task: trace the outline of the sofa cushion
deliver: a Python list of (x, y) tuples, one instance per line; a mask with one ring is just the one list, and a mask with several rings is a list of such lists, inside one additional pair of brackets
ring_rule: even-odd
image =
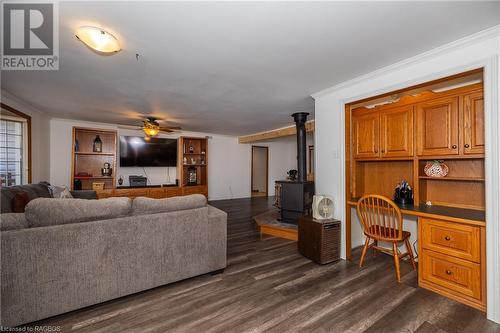
[(0, 231), (14, 230), (27, 228), (28, 226), (26, 218), (24, 213), (6, 213), (4, 214), (0, 214)]
[(131, 199), (127, 198), (109, 198), (98, 200), (74, 199), (52, 199), (41, 198), (30, 201), (26, 208), (26, 217), (29, 227), (40, 227), (54, 225), (66, 224), (110, 219), (129, 215), (131, 210)]
[(51, 198), (51, 194), (48, 188), (49, 183), (43, 182), (37, 184), (33, 184), (13, 186), (5, 187), (1, 188), (0, 192), (1, 200), (0, 208), (1, 213), (12, 213), (12, 201), (17, 193), (27, 193), (29, 200), (42, 197), (47, 198)]
[(194, 194), (192, 195), (160, 199), (155, 199), (144, 197), (138, 197), (133, 200), (132, 207), (132, 215), (141, 215), (176, 211), (199, 208), (207, 205), (207, 201), (205, 196), (200, 194)]

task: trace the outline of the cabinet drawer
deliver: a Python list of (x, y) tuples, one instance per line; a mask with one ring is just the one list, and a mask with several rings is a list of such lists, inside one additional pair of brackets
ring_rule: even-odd
[(178, 187), (167, 187), (166, 189), (167, 197), (183, 196), (182, 195), (182, 188)]
[(422, 247), (437, 252), (480, 263), (480, 227), (466, 225), (421, 218), (422, 228)]
[(203, 194), (205, 193), (207, 189), (206, 186), (201, 185), (198, 186), (187, 186), (183, 188), (183, 195), (198, 194)]
[(148, 190), (146, 189), (131, 189), (125, 190), (121, 189), (115, 191), (115, 196), (120, 197), (126, 197), (133, 198), (142, 196), (143, 197), (147, 197), (148, 195)]
[(95, 192), (99, 200), (100, 199), (107, 198), (115, 196), (114, 195), (114, 190), (99, 190)]
[(151, 198), (157, 198), (157, 199), (161, 198), (165, 198), (166, 196), (166, 191), (162, 188), (157, 188), (153, 189), (149, 189), (148, 194), (147, 196)]
[(481, 269), (479, 264), (434, 252), (429, 250), (424, 249), (422, 252), (422, 274), (421, 279), (454, 292), (479, 300), (481, 300)]

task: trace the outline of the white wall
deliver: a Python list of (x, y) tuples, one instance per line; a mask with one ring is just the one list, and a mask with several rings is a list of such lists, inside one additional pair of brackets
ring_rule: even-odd
[(267, 149), (259, 147), (253, 147), (252, 152), (252, 164), (253, 162), (252, 169), (253, 173), (252, 182), (253, 180), (252, 187), (252, 191), (262, 192), (266, 192), (267, 180), (267, 176), (266, 178), (268, 164), (267, 157)]
[[(487, 273), (487, 297), (488, 301), (487, 310), (488, 318), (500, 322), (500, 241), (500, 215), (498, 204), (500, 182), (499, 171), (500, 160), (499, 155), (500, 147), (498, 133), (500, 127), (498, 113), (499, 98), (498, 89), (498, 78), (500, 74), (498, 59), (500, 43), (500, 27), (496, 27), (441, 47), (328, 89), (313, 95), (315, 102), (316, 181), (317, 191), (333, 196), (335, 203), (335, 216), (341, 220), (345, 231), (345, 187), (344, 108), (346, 103), (388, 92), (481, 67), (485, 67), (485, 94), (486, 168), (486, 195)], [(345, 234), (342, 234), (342, 257), (345, 257)]]
[[(189, 136), (210, 137), (208, 141), (208, 175), (209, 199), (213, 200), (250, 197), (251, 159), (251, 145), (238, 144), (237, 137), (213, 134), (190, 132), (178, 132), (167, 137)], [(50, 121), (50, 177), (46, 177), (52, 184), (70, 186), (72, 138), (72, 127), (77, 126), (118, 130), (118, 135), (143, 136), (142, 131), (138, 130), (121, 129), (112, 124), (96, 123), (55, 118)], [(295, 155), (295, 142), (292, 137), (258, 144), (269, 147), (269, 195), (274, 195), (274, 180), (285, 179), (287, 170), (296, 168)], [(176, 177), (176, 167), (149, 167), (144, 169), (152, 185), (157, 184), (175, 183)], [(128, 184), (128, 175), (145, 175), (142, 168), (119, 168), (113, 172), (118, 176), (122, 175), (124, 179), (124, 185)]]
[(31, 162), (32, 168), (32, 183), (37, 183), (41, 181), (46, 181), (49, 179), (50, 171), (50, 164), (49, 157), (50, 153), (49, 126), (50, 116), (27, 103), (20, 100), (3, 90), (1, 90), (1, 102), (21, 112), (31, 116), (31, 135), (32, 158)]

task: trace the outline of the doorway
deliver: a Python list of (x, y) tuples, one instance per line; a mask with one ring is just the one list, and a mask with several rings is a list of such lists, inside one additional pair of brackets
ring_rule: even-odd
[(251, 165), (251, 197), (268, 197), (268, 166), (269, 152), (268, 147), (262, 146), (252, 146)]

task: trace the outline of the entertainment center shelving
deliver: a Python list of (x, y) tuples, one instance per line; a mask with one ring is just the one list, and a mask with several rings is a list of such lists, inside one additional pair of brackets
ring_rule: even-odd
[[(71, 186), (74, 190), (75, 179), (81, 181), (83, 190), (92, 190), (92, 183), (99, 182), (104, 183), (104, 189), (97, 190), (98, 198), (115, 197), (133, 197), (144, 196), (154, 198), (162, 198), (193, 194), (202, 194), (208, 197), (208, 145), (207, 138), (191, 137), (178, 137), (177, 177), (180, 185), (156, 185), (144, 187), (116, 187), (116, 177), (118, 153), (117, 131), (111, 130), (77, 127), (73, 127), (72, 158), (72, 165)], [(105, 162), (110, 164), (114, 172), (110, 176), (101, 176), (101, 169)], [(102, 152), (93, 152), (93, 145), (97, 135), (102, 143)], [(196, 183), (189, 182), (189, 172), (196, 169)]]
[[(72, 154), (72, 165), (71, 186), (74, 190), (75, 180), (81, 181), (83, 190), (91, 190), (93, 182), (99, 182), (104, 183), (104, 188), (114, 188), (115, 180), (115, 175), (117, 155), (117, 135), (116, 131), (77, 127), (73, 127)], [(110, 176), (101, 176), (101, 170), (105, 162), (110, 164), (114, 173)], [(93, 144), (98, 135), (102, 143), (102, 148), (100, 152), (93, 151)]]

